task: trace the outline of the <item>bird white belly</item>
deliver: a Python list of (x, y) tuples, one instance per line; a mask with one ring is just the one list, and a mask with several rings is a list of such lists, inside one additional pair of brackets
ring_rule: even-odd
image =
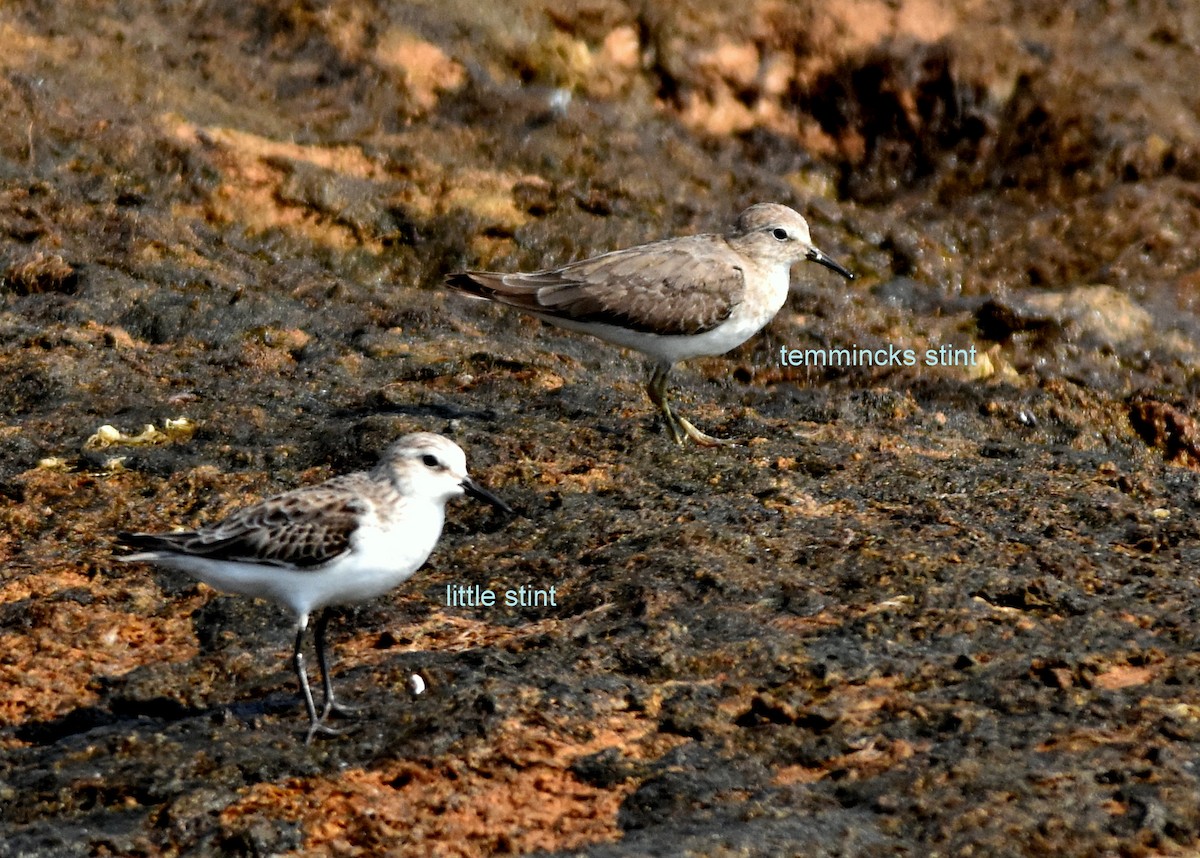
[(444, 520), (444, 512), (439, 506), (428, 504), (406, 504), (401, 527), (398, 522), (363, 522), (352, 541), (352, 551), (334, 564), (318, 572), (297, 573), (318, 578), (311, 586), (319, 598), (312, 609), (332, 604), (348, 604), (364, 601), (383, 594), (409, 579), (428, 558), (440, 535)]
[(410, 578), (429, 556), (440, 534), (444, 520), (444, 511), (434, 504), (407, 504), (402, 522), (383, 522), (373, 519), (364, 522), (355, 534), (351, 551), (329, 565), (316, 569), (298, 569), (281, 566), (216, 560), (180, 555), (160, 558), (157, 562), (179, 569), (221, 591), (265, 599), (285, 607), (299, 618), (326, 606), (362, 602), (383, 594)]

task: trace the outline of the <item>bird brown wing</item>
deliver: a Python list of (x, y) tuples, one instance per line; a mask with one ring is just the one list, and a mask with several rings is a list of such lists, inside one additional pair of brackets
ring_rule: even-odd
[(241, 509), (223, 520), (194, 531), (162, 534), (121, 534), (121, 538), (130, 548), (219, 560), (254, 562), (303, 569), (318, 568), (347, 553), (361, 514), (368, 512), (366, 503), (350, 491), (340, 490), (335, 481), (289, 492)]
[(702, 235), (659, 242), (590, 258), (556, 269), (530, 273), (465, 272), (451, 275), (445, 283), (449, 288), (525, 310), (547, 318), (611, 324), (642, 332), (681, 335), (699, 334), (719, 326), (742, 299), (745, 283), (739, 259), (720, 236)]

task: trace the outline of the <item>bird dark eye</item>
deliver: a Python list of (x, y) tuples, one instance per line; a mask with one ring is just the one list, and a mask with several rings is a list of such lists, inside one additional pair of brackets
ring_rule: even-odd
[(786, 230), (782, 228), (775, 228), (772, 232), (773, 237), (780, 241), (785, 241), (789, 238), (788, 234)]
[(431, 468), (435, 468), (441, 466), (436, 456), (429, 454), (425, 454), (422, 458), (423, 464)]

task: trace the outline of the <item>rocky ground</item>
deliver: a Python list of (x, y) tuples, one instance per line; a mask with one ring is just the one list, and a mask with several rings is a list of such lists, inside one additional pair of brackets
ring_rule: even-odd
[[(12, 0), (0, 13), (0, 856), (399, 855), (1187, 855), (1200, 841), (1200, 494), (1197, 398), (1200, 13), (1187, 4), (936, 0), (459, 3)], [(369, 465), (390, 439), (416, 428), (446, 433), (465, 447), (474, 473), (520, 514), (459, 502), (427, 568), (390, 596), (342, 612), (332, 628), (339, 689), (367, 709), (346, 734), (306, 746), (289, 656), (292, 632), (282, 611), (113, 558), (115, 531), (194, 525), (273, 492)], [(645, 396), (635, 356), (442, 291), (439, 280), (457, 267), (536, 268), (669, 235), (721, 229), (747, 204), (771, 199), (805, 212), (818, 244), (861, 276), (851, 285), (816, 265), (796, 268), (792, 300), (762, 335), (726, 356), (691, 361), (675, 373), (677, 401), (702, 429), (744, 440), (738, 448), (702, 450), (671, 445)], [(780, 349), (974, 347), (975, 366), (781, 367)], [(553, 607), (448, 608), (446, 585), (556, 589)], [(407, 678), (419, 671), (430, 688), (413, 698)]]

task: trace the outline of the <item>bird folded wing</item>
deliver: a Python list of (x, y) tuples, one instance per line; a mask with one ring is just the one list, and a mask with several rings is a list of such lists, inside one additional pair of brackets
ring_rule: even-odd
[(606, 254), (556, 269), (528, 274), (501, 274), (473, 272), (451, 276), (448, 286), (548, 317), (580, 322), (609, 324), (644, 332), (671, 335), (692, 335), (711, 330), (727, 319), (745, 292), (743, 272), (731, 250), (727, 256), (699, 243), (724, 241), (717, 236), (696, 236), (690, 239), (675, 239)]
[(349, 494), (328, 491), (327, 486), (314, 486), (285, 494), (242, 509), (222, 521), (181, 537), (175, 550), (212, 559), (266, 563), (303, 569), (321, 567), (349, 551), (351, 538), (358, 526), (359, 516), (366, 511), (364, 502)]

